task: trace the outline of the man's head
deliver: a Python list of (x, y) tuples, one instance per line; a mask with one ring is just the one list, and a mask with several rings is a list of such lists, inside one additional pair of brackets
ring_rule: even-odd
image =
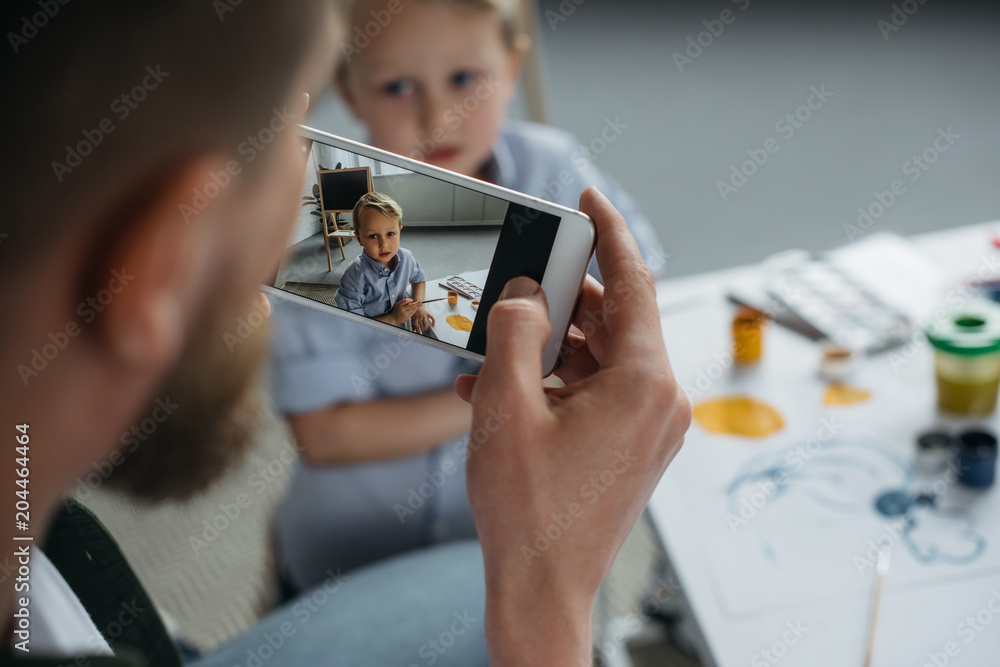
[(366, 125), (375, 146), (471, 176), (477, 176), (488, 159), (515, 90), (521, 63), (528, 41), (519, 27), (517, 0), (341, 0), (349, 30), (344, 33), (336, 79), (337, 86), (354, 115)]
[(400, 235), (402, 228), (402, 209), (393, 199), (381, 193), (371, 192), (360, 197), (352, 212), (353, 224), (355, 235), (367, 255), (378, 263), (388, 266), (398, 252)]
[(247, 395), (265, 344), (262, 332), (233, 344), (237, 318), (252, 311), (257, 286), (275, 268), (294, 217), (305, 162), (294, 130), (306, 108), (306, 94), (321, 91), (333, 57), (335, 18), (322, 0), (256, 3), (161, 0), (53, 4), (47, 11), (37, 1), (4, 2), (3, 32), (14, 34), (4, 75), (9, 97), (3, 167), (5, 219), (0, 240), (0, 273), (4, 282), (3, 309), (15, 324), (0, 332), (0, 351), (4, 360), (3, 395), (13, 397), (0, 412), (11, 419), (33, 420), (36, 437), (45, 439), (32, 471), (51, 494), (66, 488), (75, 476), (125, 443), (129, 426), (143, 421), (159, 397), (180, 406), (120, 464), (109, 480), (145, 498), (186, 495), (200, 488), (223, 467), (241, 438), (235, 417), (247, 424)]

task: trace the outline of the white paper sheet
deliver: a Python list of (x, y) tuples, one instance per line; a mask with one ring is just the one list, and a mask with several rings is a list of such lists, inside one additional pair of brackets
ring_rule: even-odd
[[(817, 345), (775, 326), (766, 331), (764, 360), (749, 369), (733, 368), (729, 351), (732, 308), (720, 297), (697, 309), (664, 316), (663, 327), (675, 373), (695, 404), (707, 398), (742, 393), (767, 402), (785, 417), (786, 428), (761, 440), (712, 435), (694, 423), (679, 458), (681, 494), (706, 546), (707, 564), (723, 608), (731, 614), (750, 614), (780, 607), (870, 591), (878, 546), (893, 549), (892, 578), (895, 586), (918, 586), (926, 582), (982, 576), (1000, 571), (1000, 495), (995, 490), (975, 491), (961, 486), (945, 471), (930, 476), (913, 470), (916, 435), (937, 425), (931, 349), (920, 336), (908, 347), (867, 360), (849, 382), (873, 393), (870, 402), (844, 407), (824, 407), (822, 400), (826, 384), (818, 375), (820, 353)], [(911, 502), (923, 493), (933, 505), (913, 505), (906, 514), (889, 518), (875, 510), (877, 498), (893, 490)], [(784, 485), (773, 482), (779, 471), (788, 475)]]

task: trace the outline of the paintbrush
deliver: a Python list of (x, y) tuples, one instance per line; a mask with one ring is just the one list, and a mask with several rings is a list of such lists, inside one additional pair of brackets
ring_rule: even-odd
[(439, 298), (422, 301), (422, 304), (434, 303), (434, 302), (448, 299), (450, 297), (443, 297)]
[(884, 550), (880, 550), (878, 557), (876, 569), (876, 580), (874, 590), (868, 630), (868, 636), (864, 663), (864, 667), (870, 667), (873, 652), (876, 628), (881, 595), (885, 579), (889, 570), (890, 560), (890, 551)]

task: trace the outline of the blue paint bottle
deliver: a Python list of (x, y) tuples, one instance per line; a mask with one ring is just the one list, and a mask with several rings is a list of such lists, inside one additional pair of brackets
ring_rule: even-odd
[(995, 479), (998, 450), (997, 439), (993, 434), (979, 430), (971, 430), (963, 433), (957, 438), (957, 447), (955, 455), (955, 459), (959, 481), (967, 486), (975, 488), (984, 488), (992, 486)]

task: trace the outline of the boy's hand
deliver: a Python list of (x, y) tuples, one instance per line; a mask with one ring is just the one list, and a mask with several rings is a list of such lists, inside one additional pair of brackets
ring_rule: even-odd
[(402, 299), (394, 306), (391, 312), (393, 323), (398, 326), (409, 320), (417, 311), (422, 305), (422, 301), (415, 301), (411, 299)]
[(489, 314), (486, 359), (478, 376), (461, 376), (456, 383), (458, 394), (473, 404), (473, 426), (467, 463), (468, 492), (483, 550), (487, 587), (486, 630), (492, 665), (555, 664), (590, 665), (590, 614), (598, 586), (665, 469), (679, 449), (690, 420), (690, 405), (673, 378), (663, 343), (652, 278), (621, 216), (594, 187), (582, 194), (580, 208), (593, 218), (598, 229), (597, 258), (607, 288), (589, 278), (573, 320), (578, 328), (593, 331), (588, 338), (572, 333), (566, 342), (567, 362), (556, 372), (568, 385), (550, 389), (542, 386), (542, 352), (550, 334), (545, 296), (536, 282), (522, 276), (511, 281)]
[(413, 316), (413, 322), (414, 328), (417, 332), (422, 334), (436, 323), (435, 319), (427, 310), (421, 301), (421, 304)]

